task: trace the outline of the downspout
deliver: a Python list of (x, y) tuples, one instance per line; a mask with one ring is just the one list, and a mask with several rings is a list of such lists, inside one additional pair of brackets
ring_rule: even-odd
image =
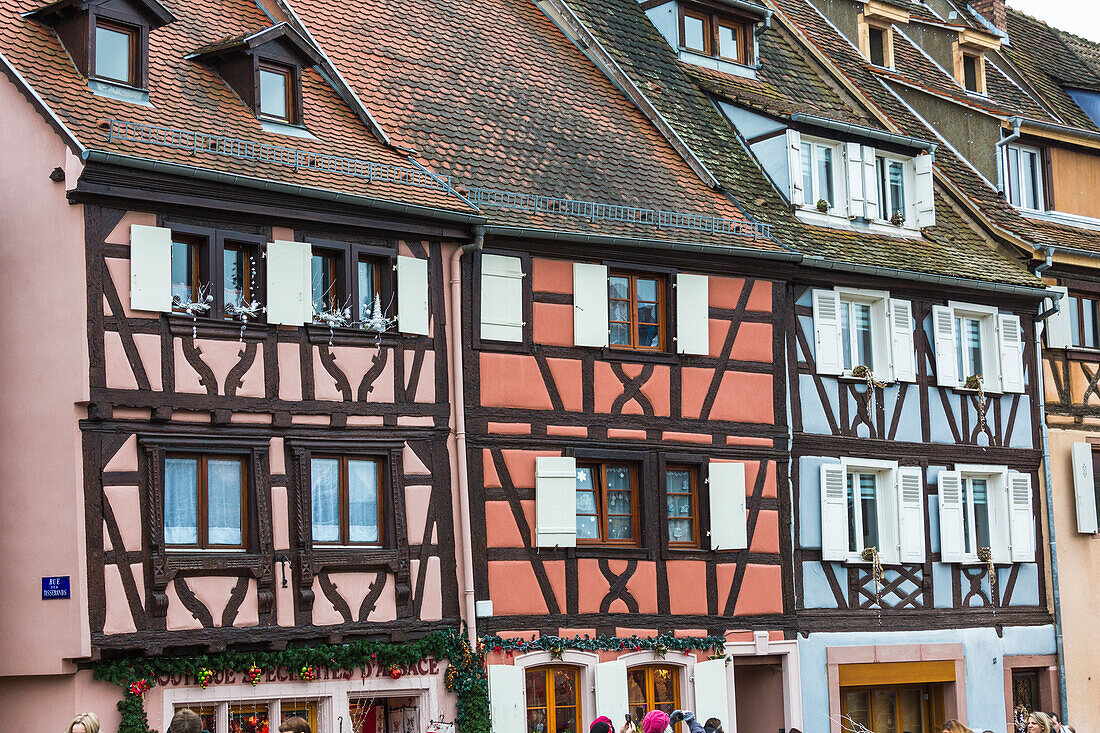
[[(1053, 307), (1036, 317), (1036, 347), (1037, 353), (1040, 420), (1045, 491), (1045, 499), (1050, 557), (1052, 594), (1054, 603), (1055, 637), (1059, 687), (1059, 694), (1062, 720), (1068, 720), (1068, 701), (1066, 683), (1058, 562), (1054, 512), (1049, 436), (1045, 408), (1045, 392), (1042, 347), (1038, 326), (1040, 322), (1060, 311), (1060, 296), (1052, 299)], [(1044, 247), (1045, 261), (1034, 268), (1034, 275), (1039, 276), (1052, 266), (1053, 247)], [(1018, 134), (1018, 120), (1014, 134)]]
[(1013, 132), (1008, 136), (1001, 139), (995, 143), (997, 172), (997, 189), (999, 194), (1003, 197), (1005, 193), (1004, 170), (1005, 165), (1004, 152), (1004, 146), (1016, 140), (1020, 137), (1022, 120), (1018, 117), (1014, 117), (1010, 120), (1013, 126)]
[(460, 539), (462, 551), (463, 605), (471, 648), (477, 648), (476, 610), (472, 550), (471, 516), (469, 496), (464, 405), (464, 386), (461, 287), (461, 258), (466, 251), (482, 249), (484, 242), (484, 227), (475, 226), (473, 243), (458, 247), (450, 258), (450, 288), (451, 298), (449, 319), (450, 323), (449, 346), (452, 364), (451, 401), (454, 407), (452, 432), (456, 462)]

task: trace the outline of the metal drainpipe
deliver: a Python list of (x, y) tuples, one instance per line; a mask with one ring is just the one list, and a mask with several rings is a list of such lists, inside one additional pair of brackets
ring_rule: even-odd
[(997, 191), (1003, 196), (1005, 192), (1004, 175), (1005, 160), (1004, 159), (1004, 146), (1016, 140), (1020, 137), (1022, 120), (1018, 117), (1014, 117), (1010, 120), (1013, 126), (1013, 132), (1008, 136), (999, 140), (995, 143), (997, 172)]
[(462, 550), (463, 602), (471, 647), (476, 650), (477, 644), (475, 589), (473, 571), (471, 523), (469, 494), (464, 406), (464, 388), (461, 292), (461, 258), (466, 251), (482, 249), (484, 242), (484, 228), (478, 225), (474, 230), (474, 241), (455, 250), (450, 261), (450, 346), (452, 365), (451, 398), (454, 407), (452, 433), (455, 445), (460, 537)]
[[(1040, 419), (1045, 490), (1045, 499), (1049, 541), (1052, 592), (1054, 604), (1056, 654), (1058, 667), (1059, 691), (1062, 720), (1068, 720), (1068, 704), (1064, 655), (1056, 533), (1054, 523), (1053, 489), (1050, 462), (1049, 436), (1045, 410), (1045, 389), (1041, 339), (1036, 322), (1036, 348), (1037, 352)], [(1034, 275), (1039, 276), (1052, 265), (1053, 248), (1044, 248), (1046, 260), (1034, 268)], [(1044, 315), (1044, 319), (1055, 313), (1060, 311), (1060, 297), (1053, 300), (1053, 309)], [(1016, 125), (1016, 135), (1019, 129), (1017, 120)]]

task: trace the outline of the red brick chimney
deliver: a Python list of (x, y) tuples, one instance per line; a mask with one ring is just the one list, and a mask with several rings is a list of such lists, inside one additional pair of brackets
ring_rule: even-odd
[(1006, 11), (1005, 0), (971, 0), (970, 5), (987, 20), (1002, 31), (1007, 31), (1006, 20)]

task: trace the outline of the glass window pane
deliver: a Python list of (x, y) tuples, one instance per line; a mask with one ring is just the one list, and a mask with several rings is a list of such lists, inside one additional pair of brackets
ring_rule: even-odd
[(855, 318), (855, 345), (856, 357), (860, 364), (872, 369), (874, 368), (873, 357), (871, 320), (871, 306), (866, 304), (858, 303), (853, 305), (853, 314)]
[(336, 298), (336, 294), (332, 276), (333, 271), (331, 258), (320, 255), (312, 255), (311, 260), (311, 272), (313, 309), (315, 313), (323, 312), (332, 305)]
[(889, 188), (887, 184), (886, 162), (884, 158), (880, 157), (876, 157), (876, 179), (878, 182), (878, 190), (880, 207), (880, 218), (884, 220), (889, 220), (891, 213), (891, 209), (889, 195)]
[(545, 708), (532, 708), (529, 706), (527, 718), (528, 722), (528, 733), (547, 733), (547, 712)]
[(609, 292), (610, 298), (617, 299), (622, 299), (629, 300), (630, 296), (630, 282), (629, 278), (615, 276), (609, 277)]
[(526, 701), (527, 707), (545, 707), (547, 703), (546, 696), (546, 677), (545, 670), (532, 670), (525, 673), (526, 683)]
[(174, 299), (178, 297), (181, 302), (188, 302), (192, 301), (193, 292), (192, 287), (194, 280), (192, 243), (173, 241), (171, 247), (171, 269), (172, 276), (171, 292)]
[(848, 522), (849, 552), (858, 552), (863, 549), (860, 545), (861, 534), (857, 531), (858, 525), (858, 516), (859, 506), (856, 501), (856, 497), (855, 482), (857, 474), (847, 473), (847, 508)]
[(102, 26), (97, 24), (95, 42), (95, 75), (127, 84), (133, 83), (131, 76), (131, 55), (132, 38), (131, 34)]
[[(359, 314), (359, 318), (365, 320), (373, 314), (376, 289), (376, 268), (373, 262), (361, 259), (358, 263)], [(383, 308), (386, 304), (381, 304)]]
[(1039, 195), (1038, 188), (1039, 176), (1038, 157), (1034, 151), (1022, 150), (1021, 171), (1023, 178), (1023, 207), (1035, 210), (1039, 209)]
[(632, 517), (628, 516), (609, 517), (609, 531), (608, 538), (614, 540), (629, 540), (633, 539)]
[(877, 522), (877, 505), (876, 480), (874, 474), (859, 474), (862, 523), (863, 547), (879, 547), (879, 538)]
[(843, 365), (845, 370), (850, 370), (854, 368), (853, 359), (851, 320), (851, 316), (850, 312), (851, 304), (847, 302), (841, 302), (840, 312), (841, 318), (842, 349)]
[(375, 543), (380, 541), (379, 514), (379, 494), (378, 475), (379, 467), (377, 461), (357, 460), (348, 460), (349, 482), (349, 542)]
[(835, 201), (833, 187), (833, 172), (832, 149), (827, 147), (818, 146), (817, 153), (817, 179), (819, 190), (818, 197), (824, 199), (829, 203), (831, 207), (835, 205)]
[(638, 705), (642, 706), (642, 716), (644, 718), (646, 701), (646, 676), (644, 668), (634, 668), (627, 671), (628, 677), (628, 698), (631, 705)]
[(165, 463), (165, 526), (164, 535), (165, 543), (171, 545), (194, 545), (198, 543), (198, 463), (196, 459), (188, 458), (166, 458)]
[(642, 301), (655, 302), (658, 298), (657, 280), (638, 278), (636, 281), (637, 291), (637, 300)]
[(655, 348), (660, 346), (660, 327), (657, 325), (640, 325), (638, 331), (639, 331), (638, 346)]
[(260, 69), (259, 73), (260, 81), (260, 110), (261, 114), (284, 119), (288, 118), (287, 101), (287, 88), (288, 78), (287, 74), (264, 69)]
[(922, 730), (922, 692), (918, 689), (908, 689), (899, 691), (898, 695), (899, 707), (898, 713), (900, 718), (897, 724), (898, 730), (904, 733), (916, 733)]
[(690, 49), (705, 53), (705, 25), (702, 19), (688, 15), (684, 15), (684, 47)]
[(690, 492), (691, 486), (690, 471), (684, 470), (670, 470), (666, 472), (666, 484), (668, 492)]
[(902, 163), (895, 161), (890, 161), (889, 168), (890, 214), (892, 216), (894, 212), (898, 212), (904, 216), (905, 212), (904, 177), (904, 171)]
[(630, 335), (630, 328), (629, 324), (621, 323), (612, 323), (610, 326), (610, 343), (616, 345), (624, 345), (628, 346), (631, 344)]
[(578, 539), (599, 539), (599, 530), (598, 517), (594, 515), (592, 516), (577, 516), (577, 535)]
[(685, 494), (675, 495), (671, 494), (667, 497), (668, 511), (669, 518), (692, 516), (691, 499), (690, 494)]
[(558, 669), (553, 671), (554, 699), (555, 705), (559, 707), (569, 705), (574, 705), (576, 702), (576, 673), (571, 670), (564, 670)]
[(555, 711), (555, 727), (556, 733), (575, 733), (576, 729), (576, 709), (573, 707), (558, 707)]
[(966, 89), (974, 92), (978, 92), (978, 62), (976, 57), (964, 55), (964, 84)]
[(870, 728), (877, 733), (898, 733), (896, 725), (895, 694), (894, 690), (874, 690), (872, 707), (874, 714), (873, 724)]
[(1080, 330), (1079, 299), (1073, 296), (1069, 296), (1067, 305), (1070, 319), (1071, 340), (1072, 346), (1081, 346), (1083, 341)]
[(241, 545), (243, 541), (242, 506), (242, 491), (243, 465), (240, 459), (208, 459), (207, 464), (208, 532), (208, 544), (213, 545)]
[(978, 319), (963, 319), (965, 327), (965, 345), (967, 361), (967, 366), (972, 370), (961, 376), (965, 377), (982, 374), (983, 368), (982, 351), (981, 323)]
[(1019, 149), (1015, 147), (1009, 146), (1007, 150), (1008, 167), (1009, 171), (1008, 178), (1008, 196), (1010, 203), (1016, 206), (1021, 206), (1020, 179), (1019, 181), (1020, 172)]
[(631, 514), (631, 495), (629, 491), (608, 491), (608, 512), (612, 515), (627, 515)]
[(675, 693), (676, 675), (674, 671), (669, 669), (658, 668), (653, 670), (654, 703), (675, 703)]
[(339, 473), (339, 463), (338, 459), (322, 458), (312, 458), (311, 463), (311, 491), (313, 540), (319, 542), (336, 542), (340, 540)]
[(990, 547), (990, 537), (989, 502), (987, 482), (985, 479), (972, 479), (972, 492), (971, 492), (974, 509), (974, 516), (976, 547)]
[(735, 60), (739, 60), (738, 49), (738, 38), (737, 29), (733, 27), (723, 25), (719, 25), (718, 33), (719, 39), (719, 55), (725, 58)]
[(609, 490), (629, 490), (631, 483), (631, 473), (629, 467), (617, 466), (611, 466), (606, 469), (606, 476), (607, 486)]
[(884, 30), (876, 28), (869, 28), (869, 54), (871, 63), (878, 66), (885, 66), (884, 41)]
[(658, 322), (658, 308), (656, 303), (652, 303), (638, 302), (637, 311), (638, 322), (642, 324), (654, 324)]
[(962, 481), (963, 523), (963, 529), (964, 553), (969, 554), (975, 552), (975, 547), (972, 535), (972, 522), (971, 517), (973, 504), (972, 487), (972, 479), (965, 479)]
[(577, 502), (577, 514), (597, 514), (597, 504), (594, 491), (578, 491), (576, 500)]
[(230, 703), (229, 710), (229, 733), (269, 733), (269, 711), (267, 705), (251, 706), (236, 706)]
[(804, 199), (808, 205), (812, 206), (816, 203), (815, 192), (813, 182), (813, 146), (808, 143), (802, 143), (801, 148), (801, 161), (803, 184)]
[(629, 306), (629, 301), (623, 300), (611, 300), (609, 303), (609, 319), (612, 321), (617, 321), (629, 323), (630, 319)]
[(226, 247), (223, 251), (223, 285), (224, 301), (226, 305), (247, 305), (249, 300), (250, 270), (250, 263), (245, 250)]
[(673, 542), (695, 542), (693, 523), (692, 519), (673, 519), (669, 518), (669, 539)]
[[(844, 701), (848, 717), (849, 717), (855, 726), (859, 726), (863, 729), (871, 729), (869, 696), (867, 692), (844, 692)], [(919, 728), (914, 733), (920, 730)]]
[(1098, 345), (1097, 332), (1098, 321), (1097, 316), (1097, 309), (1098, 301), (1091, 299), (1082, 299), (1083, 310), (1082, 326), (1083, 336), (1083, 345), (1090, 348), (1094, 348)]

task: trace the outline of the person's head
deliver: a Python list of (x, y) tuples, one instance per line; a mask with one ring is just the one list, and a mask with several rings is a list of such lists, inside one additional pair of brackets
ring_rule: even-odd
[(1028, 716), (1027, 733), (1053, 733), (1054, 729), (1054, 724), (1050, 716), (1046, 713), (1039, 711), (1035, 711)]
[(300, 717), (294, 716), (283, 721), (278, 728), (279, 733), (312, 733), (307, 721)]
[(589, 733), (614, 733), (614, 729), (612, 721), (607, 716), (600, 716), (594, 720), (589, 729)]
[(1050, 720), (1052, 731), (1060, 731), (1062, 727), (1060, 721), (1058, 717), (1055, 713), (1051, 712), (1046, 714)]
[(190, 709), (184, 708), (176, 712), (172, 719), (168, 729), (168, 733), (203, 733), (203, 726), (200, 716)]
[(642, 725), (643, 733), (664, 733), (666, 729), (670, 727), (670, 718), (668, 714), (660, 710), (652, 710), (646, 714), (642, 721)]
[(705, 722), (704, 727), (706, 733), (724, 733), (721, 721), (717, 718), (712, 717)]
[(73, 718), (68, 728), (66, 733), (99, 733), (100, 729), (100, 724), (97, 714), (90, 712), (79, 714)]
[(942, 727), (943, 733), (973, 733), (970, 729), (959, 721), (954, 719), (945, 722)]

